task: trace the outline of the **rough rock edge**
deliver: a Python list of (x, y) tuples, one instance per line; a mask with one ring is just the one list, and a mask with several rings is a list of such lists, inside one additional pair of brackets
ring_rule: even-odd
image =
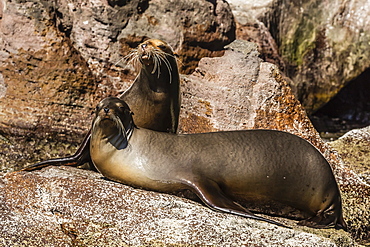
[[(40, 171), (6, 174), (0, 178), (0, 188), (5, 191), (0, 207), (5, 207), (0, 212), (1, 223), (3, 232), (12, 224), (17, 227), (17, 231), (12, 233), (2, 232), (0, 242), (7, 244), (29, 245), (42, 243), (46, 245), (60, 244), (63, 240), (66, 245), (101, 246), (133, 246), (144, 245), (171, 246), (197, 246), (201, 245), (226, 246), (244, 244), (255, 244), (269, 246), (349, 246), (356, 245), (347, 233), (338, 235), (332, 234), (339, 232), (333, 229), (316, 231), (325, 232), (332, 240), (303, 232), (308, 230), (302, 227), (292, 230), (265, 223), (228, 214), (215, 212), (195, 202), (175, 196), (137, 189), (125, 185), (102, 179), (100, 174), (92, 172), (69, 167), (47, 167)], [(6, 217), (13, 217), (13, 221), (7, 221)], [(33, 225), (37, 222), (43, 225)]]

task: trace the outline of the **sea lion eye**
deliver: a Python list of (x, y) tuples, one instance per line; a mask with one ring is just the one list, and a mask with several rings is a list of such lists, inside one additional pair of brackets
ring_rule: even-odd
[(119, 110), (123, 112), (126, 110), (125, 106), (123, 105), (118, 105)]

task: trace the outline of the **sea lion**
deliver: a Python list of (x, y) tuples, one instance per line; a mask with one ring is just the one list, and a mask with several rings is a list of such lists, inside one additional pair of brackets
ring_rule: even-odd
[(342, 215), (342, 205), (340, 193), (330, 165), (318, 150), (305, 140), (295, 135), (284, 132), (272, 130), (252, 130), (219, 132), (196, 134), (173, 134), (155, 131), (136, 127), (129, 106), (120, 99), (111, 97), (103, 100), (97, 105), (95, 117), (93, 121), (90, 148), (91, 157), (94, 165), (104, 176), (112, 180), (136, 187), (163, 192), (171, 192), (187, 189), (191, 190), (207, 205), (216, 210), (265, 221), (280, 225), (282, 224), (255, 215), (241, 205), (245, 202), (277, 202), (300, 210), (311, 216), (299, 223), (304, 225), (320, 228), (332, 226), (346, 229), (346, 224)]
[[(175, 133), (177, 131), (180, 108), (180, 78), (177, 64), (177, 60), (171, 46), (162, 40), (154, 39), (150, 39), (143, 42), (130, 52), (127, 58), (139, 71), (138, 75), (129, 89), (122, 94), (120, 98), (127, 102), (136, 113), (134, 117), (135, 122), (138, 126), (149, 129), (159, 131)], [(22, 169), (26, 171), (36, 170), (49, 165), (62, 165), (79, 166), (87, 162), (91, 163), (90, 153), (89, 148), (90, 144), (90, 129), (82, 143), (74, 155), (67, 157), (48, 160), (34, 164)]]

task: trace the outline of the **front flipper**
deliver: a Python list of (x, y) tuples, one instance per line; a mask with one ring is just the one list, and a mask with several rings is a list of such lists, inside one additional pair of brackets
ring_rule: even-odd
[(280, 226), (290, 228), (281, 223), (271, 220), (255, 215), (251, 212), (237, 203), (228, 198), (222, 191), (217, 183), (211, 180), (207, 180), (200, 183), (196, 182), (185, 181), (189, 186), (193, 188), (194, 191), (198, 196), (206, 205), (212, 209), (219, 211), (241, 216), (248, 218), (259, 220), (274, 224)]
[(72, 166), (76, 167), (88, 162), (90, 165), (90, 167), (93, 167), (90, 155), (90, 145), (91, 131), (90, 129), (88, 133), (85, 137), (82, 143), (79, 148), (74, 155), (68, 157), (62, 158), (53, 159), (40, 162), (26, 167), (20, 170), (21, 171), (31, 171), (40, 169), (44, 167), (51, 166), (49, 165), (60, 166), (64, 165), (67, 166)]

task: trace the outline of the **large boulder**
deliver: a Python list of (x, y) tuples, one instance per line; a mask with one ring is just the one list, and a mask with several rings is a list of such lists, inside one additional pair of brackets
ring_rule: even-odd
[[(168, 244), (181, 243), (193, 245), (206, 244), (221, 245), (262, 242), (268, 245), (316, 245), (317, 241), (323, 241), (325, 245), (351, 246), (355, 244), (353, 238), (366, 239), (369, 219), (364, 202), (369, 200), (369, 186), (343, 165), (337, 157), (320, 138), (311, 125), (299, 103), (292, 94), (289, 87), (279, 74), (276, 67), (259, 59), (255, 44), (247, 42), (237, 41), (229, 45), (223, 57), (200, 60), (200, 66), (192, 75), (184, 77), (183, 90), (183, 108), (181, 114), (181, 132), (203, 132), (213, 130), (221, 130), (255, 128), (270, 128), (288, 131), (306, 138), (323, 152), (331, 163), (342, 192), (344, 216), (349, 226), (351, 237), (342, 230), (319, 230), (303, 227), (297, 228), (295, 221), (283, 218), (274, 219), (296, 228), (294, 231), (261, 222), (245, 219), (227, 214), (219, 214), (191, 202), (171, 196), (138, 190), (116, 183), (105, 181), (99, 174), (70, 168), (50, 168), (30, 173), (5, 174), (1, 186), (4, 202), (2, 220), (6, 234), (3, 238), (6, 243), (17, 243), (15, 239), (19, 238), (25, 241), (44, 241), (55, 244), (55, 241), (72, 241), (79, 244), (92, 245), (106, 241), (105, 245), (119, 245)], [(315, 238), (302, 241), (301, 237), (308, 237), (300, 231), (315, 233)], [(52, 230), (47, 236), (35, 237), (46, 228)], [(36, 225), (35, 219), (43, 219), (41, 225)], [(200, 214), (198, 210), (204, 210), (212, 215)], [(219, 223), (217, 215), (226, 220)], [(199, 235), (204, 236), (202, 240), (211, 242), (200, 242)], [(253, 230), (245, 228), (249, 223)], [(179, 211), (183, 211), (185, 215), (179, 215)], [(64, 240), (65, 234), (71, 238)], [(321, 239), (329, 236), (331, 240)], [(181, 230), (174, 234), (174, 229)], [(216, 220), (210, 224), (209, 219)], [(8, 229), (19, 229), (12, 232)], [(206, 223), (200, 219), (208, 219)], [(155, 225), (147, 225), (151, 222)]]
[(370, 67), (370, 62), (367, 58), (370, 54), (370, 2), (365, 0), (356, 0), (352, 1), (338, 0), (328, 2), (317, 0), (304, 0), (299, 2), (286, 0), (241, 1), (236, 0), (229, 0), (237, 25), (237, 38), (241, 38), (258, 43), (260, 51), (265, 59), (278, 65), (291, 80), (289, 82), (295, 94), (308, 112), (310, 114), (321, 107), (337, 94), (340, 89), (353, 79)]
[(237, 40), (227, 46), (224, 57), (205, 58), (200, 61), (199, 66), (192, 75), (184, 76), (183, 101), (183, 107), (180, 120), (180, 130), (188, 133), (256, 128), (273, 129), (289, 132), (298, 135), (312, 143), (316, 148), (320, 150), (331, 164), (338, 183), (341, 189), (343, 199), (344, 217), (348, 221), (349, 229), (357, 239), (369, 239), (370, 210), (366, 210), (370, 197), (370, 186), (365, 182), (340, 159), (335, 151), (326, 143), (320, 137), (307, 116), (302, 106), (293, 94), (290, 88), (275, 65), (263, 61), (259, 58), (256, 44)]
[(129, 87), (136, 75), (122, 60), (127, 53), (146, 38), (158, 38), (167, 41), (176, 49), (183, 61), (184, 70), (191, 70), (202, 56), (210, 56), (222, 53), (223, 46), (234, 39), (235, 26), (231, 10), (225, 1), (188, 0), (179, 2), (157, 0), (109, 1), (91, 1), (85, 0), (63, 1), (49, 1), (43, 0), (21, 1), (1, 0), (0, 5), (0, 134), (0, 170), (6, 171), (13, 170), (33, 162), (71, 153), (81, 141), (90, 126), (92, 117), (91, 113), (96, 103), (107, 95), (117, 95)]
[(346, 1), (340, 0), (325, 2), (317, 0), (306, 0), (297, 5), (294, 1), (283, 1), (275, 1), (275, 6), (270, 18), (270, 25), (275, 27), (273, 35), (276, 39), (282, 56), (286, 66), (286, 73), (292, 79), (294, 88), (300, 100), (308, 111), (313, 112), (329, 101), (344, 85), (370, 67), (370, 61), (367, 59), (370, 55), (370, 2), (365, 0)]
[(0, 176), (0, 243), (4, 246), (245, 246), (249, 245), (280, 246), (352, 246), (356, 245), (346, 233), (332, 229), (321, 231), (323, 236), (305, 232), (305, 228), (289, 229), (258, 221), (213, 211), (196, 202), (175, 196), (137, 189), (117, 183), (103, 179), (100, 174), (90, 171), (65, 167), (59, 168), (49, 167), (42, 170), (29, 173), (24, 172)]
[(264, 61), (272, 63), (278, 66), (280, 70), (284, 70), (285, 66), (283, 59), (280, 55), (279, 48), (274, 37), (272, 35), (266, 22), (268, 14), (271, 12), (274, 5), (275, 0), (246, 1), (234, 0), (228, 0), (234, 16), (236, 25), (236, 39), (240, 39), (256, 43), (258, 45), (258, 49), (260, 56)]
[(123, 1), (96, 1), (76, 0), (71, 2), (60, 1), (57, 5), (49, 1), (43, 1), (45, 5), (56, 12), (56, 21), (58, 26), (71, 40), (74, 46), (91, 66), (100, 67), (94, 71), (105, 75), (104, 69), (108, 68), (114, 70), (114, 66), (109, 68), (122, 58), (120, 53), (127, 54), (127, 48), (140, 42), (145, 37), (162, 39), (168, 42), (179, 54), (186, 66), (185, 70), (194, 69), (198, 60), (204, 56), (210, 56), (213, 52), (222, 50), (224, 45), (232, 41), (235, 36), (235, 25), (232, 13), (227, 2), (221, 0), (211, 1), (203, 1), (187, 0), (181, 1), (145, 0)]
[(328, 143), (332, 148), (336, 150), (344, 162), (365, 181), (370, 185), (370, 126), (360, 129), (355, 129), (350, 131), (338, 139), (334, 141)]

